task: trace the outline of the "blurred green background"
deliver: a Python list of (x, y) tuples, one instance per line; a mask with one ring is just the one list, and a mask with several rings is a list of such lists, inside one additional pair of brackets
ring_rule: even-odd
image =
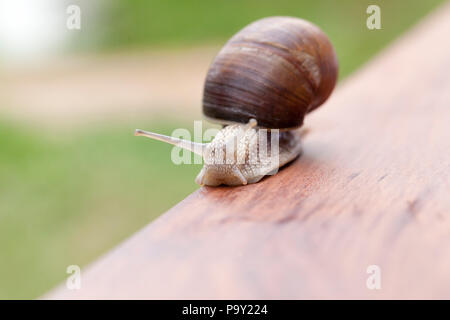
[[(181, 120), (169, 112), (150, 118), (144, 112), (140, 117), (119, 119), (103, 117), (61, 130), (42, 121), (21, 120), (20, 116), (10, 117), (6, 111), (14, 106), (0, 95), (0, 298), (37, 298), (67, 277), (66, 266), (74, 264), (84, 266), (171, 207), (197, 188), (193, 181), (200, 165), (174, 165), (170, 160), (171, 146), (132, 137), (132, 132), (137, 126), (170, 135), (175, 128), (194, 128), (191, 119)], [(285, 15), (301, 17), (316, 23), (328, 34), (336, 48), (340, 63), (340, 78), (347, 76), (443, 1), (439, 0), (413, 0), (365, 1), (357, 0), (332, 1), (244, 0), (237, 1), (209, 0), (187, 1), (177, 0), (116, 0), (112, 1), (70, 1), (81, 6), (83, 29), (72, 37), (60, 56), (92, 55), (98, 60), (117, 52), (126, 57), (128, 52), (148, 51), (169, 49), (183, 55), (184, 50), (206, 45), (219, 46), (242, 27), (256, 19), (273, 15)], [(28, 76), (39, 61), (30, 66), (21, 66), (19, 71), (10, 70), (11, 61), (4, 57), (0, 61), (0, 93), (13, 73), (16, 80), (27, 67)], [(371, 31), (366, 28), (366, 7), (371, 4), (378, 4), (381, 8), (382, 29)], [(89, 105), (89, 95), (83, 103)], [(125, 115), (128, 106), (123, 105)]]

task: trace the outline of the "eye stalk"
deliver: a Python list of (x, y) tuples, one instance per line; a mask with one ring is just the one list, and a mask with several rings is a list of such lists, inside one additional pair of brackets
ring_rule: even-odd
[(198, 155), (203, 156), (204, 154), (204, 150), (207, 144), (202, 143), (198, 143), (185, 140), (164, 135), (152, 132), (136, 129), (134, 135), (137, 136), (142, 136), (177, 146), (190, 151)]

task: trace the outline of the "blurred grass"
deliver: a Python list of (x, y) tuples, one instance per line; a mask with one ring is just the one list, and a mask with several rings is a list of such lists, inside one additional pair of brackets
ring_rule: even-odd
[[(182, 199), (198, 187), (193, 182), (200, 165), (175, 165), (170, 161), (171, 146), (142, 138), (134, 137), (131, 128), (118, 126), (85, 131), (59, 140), (36, 131), (26, 130), (19, 126), (7, 125), (3, 123), (0, 127), (0, 144), (2, 148), (0, 155), (0, 298), (32, 298), (41, 294), (66, 276), (65, 271), (68, 265), (75, 264), (82, 266), (150, 221)], [(168, 135), (176, 127), (190, 128), (188, 124), (149, 123), (147, 127)]]
[[(197, 165), (175, 166), (170, 160), (171, 146), (132, 137), (133, 125), (106, 124), (98, 129), (85, 128), (59, 139), (38, 130), (25, 129), (24, 125), (2, 121), (0, 128), (0, 298), (33, 298), (42, 294), (67, 276), (65, 272), (67, 266), (72, 264), (85, 265), (169, 208), (197, 188), (193, 181), (201, 166)], [(331, 38), (339, 57), (342, 77), (349, 74), (443, 0), (418, 1), (402, 0), (371, 1), (359, 0), (329, 1), (243, 0), (238, 1), (206, 0), (189, 1), (171, 0), (114, 0), (109, 2), (111, 8), (103, 11), (95, 26), (88, 21), (83, 22), (83, 33), (79, 33), (78, 47), (99, 50), (126, 50), (157, 46), (189, 46), (207, 42), (222, 43), (238, 30), (255, 19), (271, 15), (287, 15), (305, 18), (319, 25)], [(382, 30), (370, 31), (366, 28), (366, 9), (369, 4), (378, 4), (381, 8)], [(192, 124), (179, 123), (167, 119), (147, 124), (143, 127), (167, 134), (177, 127), (191, 128)], [(97, 33), (94, 47), (82, 36)], [(89, 17), (88, 12), (83, 12), (83, 17)]]
[[(198, 0), (194, 1), (172, 0), (113, 0), (108, 2), (110, 8), (103, 13), (101, 25), (90, 31), (99, 35), (95, 43), (96, 48), (106, 50), (124, 48), (128, 49), (152, 46), (171, 46), (180, 47), (208, 42), (220, 45), (244, 26), (257, 19), (275, 15), (284, 15), (300, 17), (316, 23), (328, 34), (336, 49), (340, 62), (340, 76), (344, 77), (370, 58), (375, 53), (415, 23), (421, 17), (445, 0), (343, 0), (339, 1), (331, 0), (227, 0)], [(366, 26), (366, 8), (373, 3), (379, 5), (381, 10), (382, 30), (368, 30)]]

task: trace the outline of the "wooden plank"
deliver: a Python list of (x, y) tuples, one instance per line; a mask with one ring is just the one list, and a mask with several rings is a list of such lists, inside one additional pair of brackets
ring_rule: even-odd
[[(340, 86), (327, 104), (309, 116), (305, 122), (310, 132), (305, 138), (303, 156), (276, 175), (257, 184), (234, 188), (201, 188), (127, 241), (82, 272), (82, 286), (80, 290), (69, 290), (62, 286), (46, 297), (59, 299), (70, 298), (251, 298), (450, 298), (450, 40), (450, 5), (446, 5)], [(368, 265), (378, 265), (381, 269), (381, 290), (369, 290), (366, 286)]]

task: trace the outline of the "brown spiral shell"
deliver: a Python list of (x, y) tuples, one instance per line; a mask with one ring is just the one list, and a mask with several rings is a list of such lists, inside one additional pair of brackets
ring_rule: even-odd
[(325, 34), (315, 25), (302, 19), (290, 17), (268, 17), (252, 23), (233, 36), (225, 45), (214, 60), (208, 72), (205, 83), (203, 101), (203, 112), (207, 117), (223, 123), (234, 122), (246, 123), (251, 118), (255, 118), (260, 126), (268, 128), (294, 128), (302, 125), (305, 114), (318, 107), (326, 101), (334, 88), (338, 72), (338, 63), (334, 48)]

